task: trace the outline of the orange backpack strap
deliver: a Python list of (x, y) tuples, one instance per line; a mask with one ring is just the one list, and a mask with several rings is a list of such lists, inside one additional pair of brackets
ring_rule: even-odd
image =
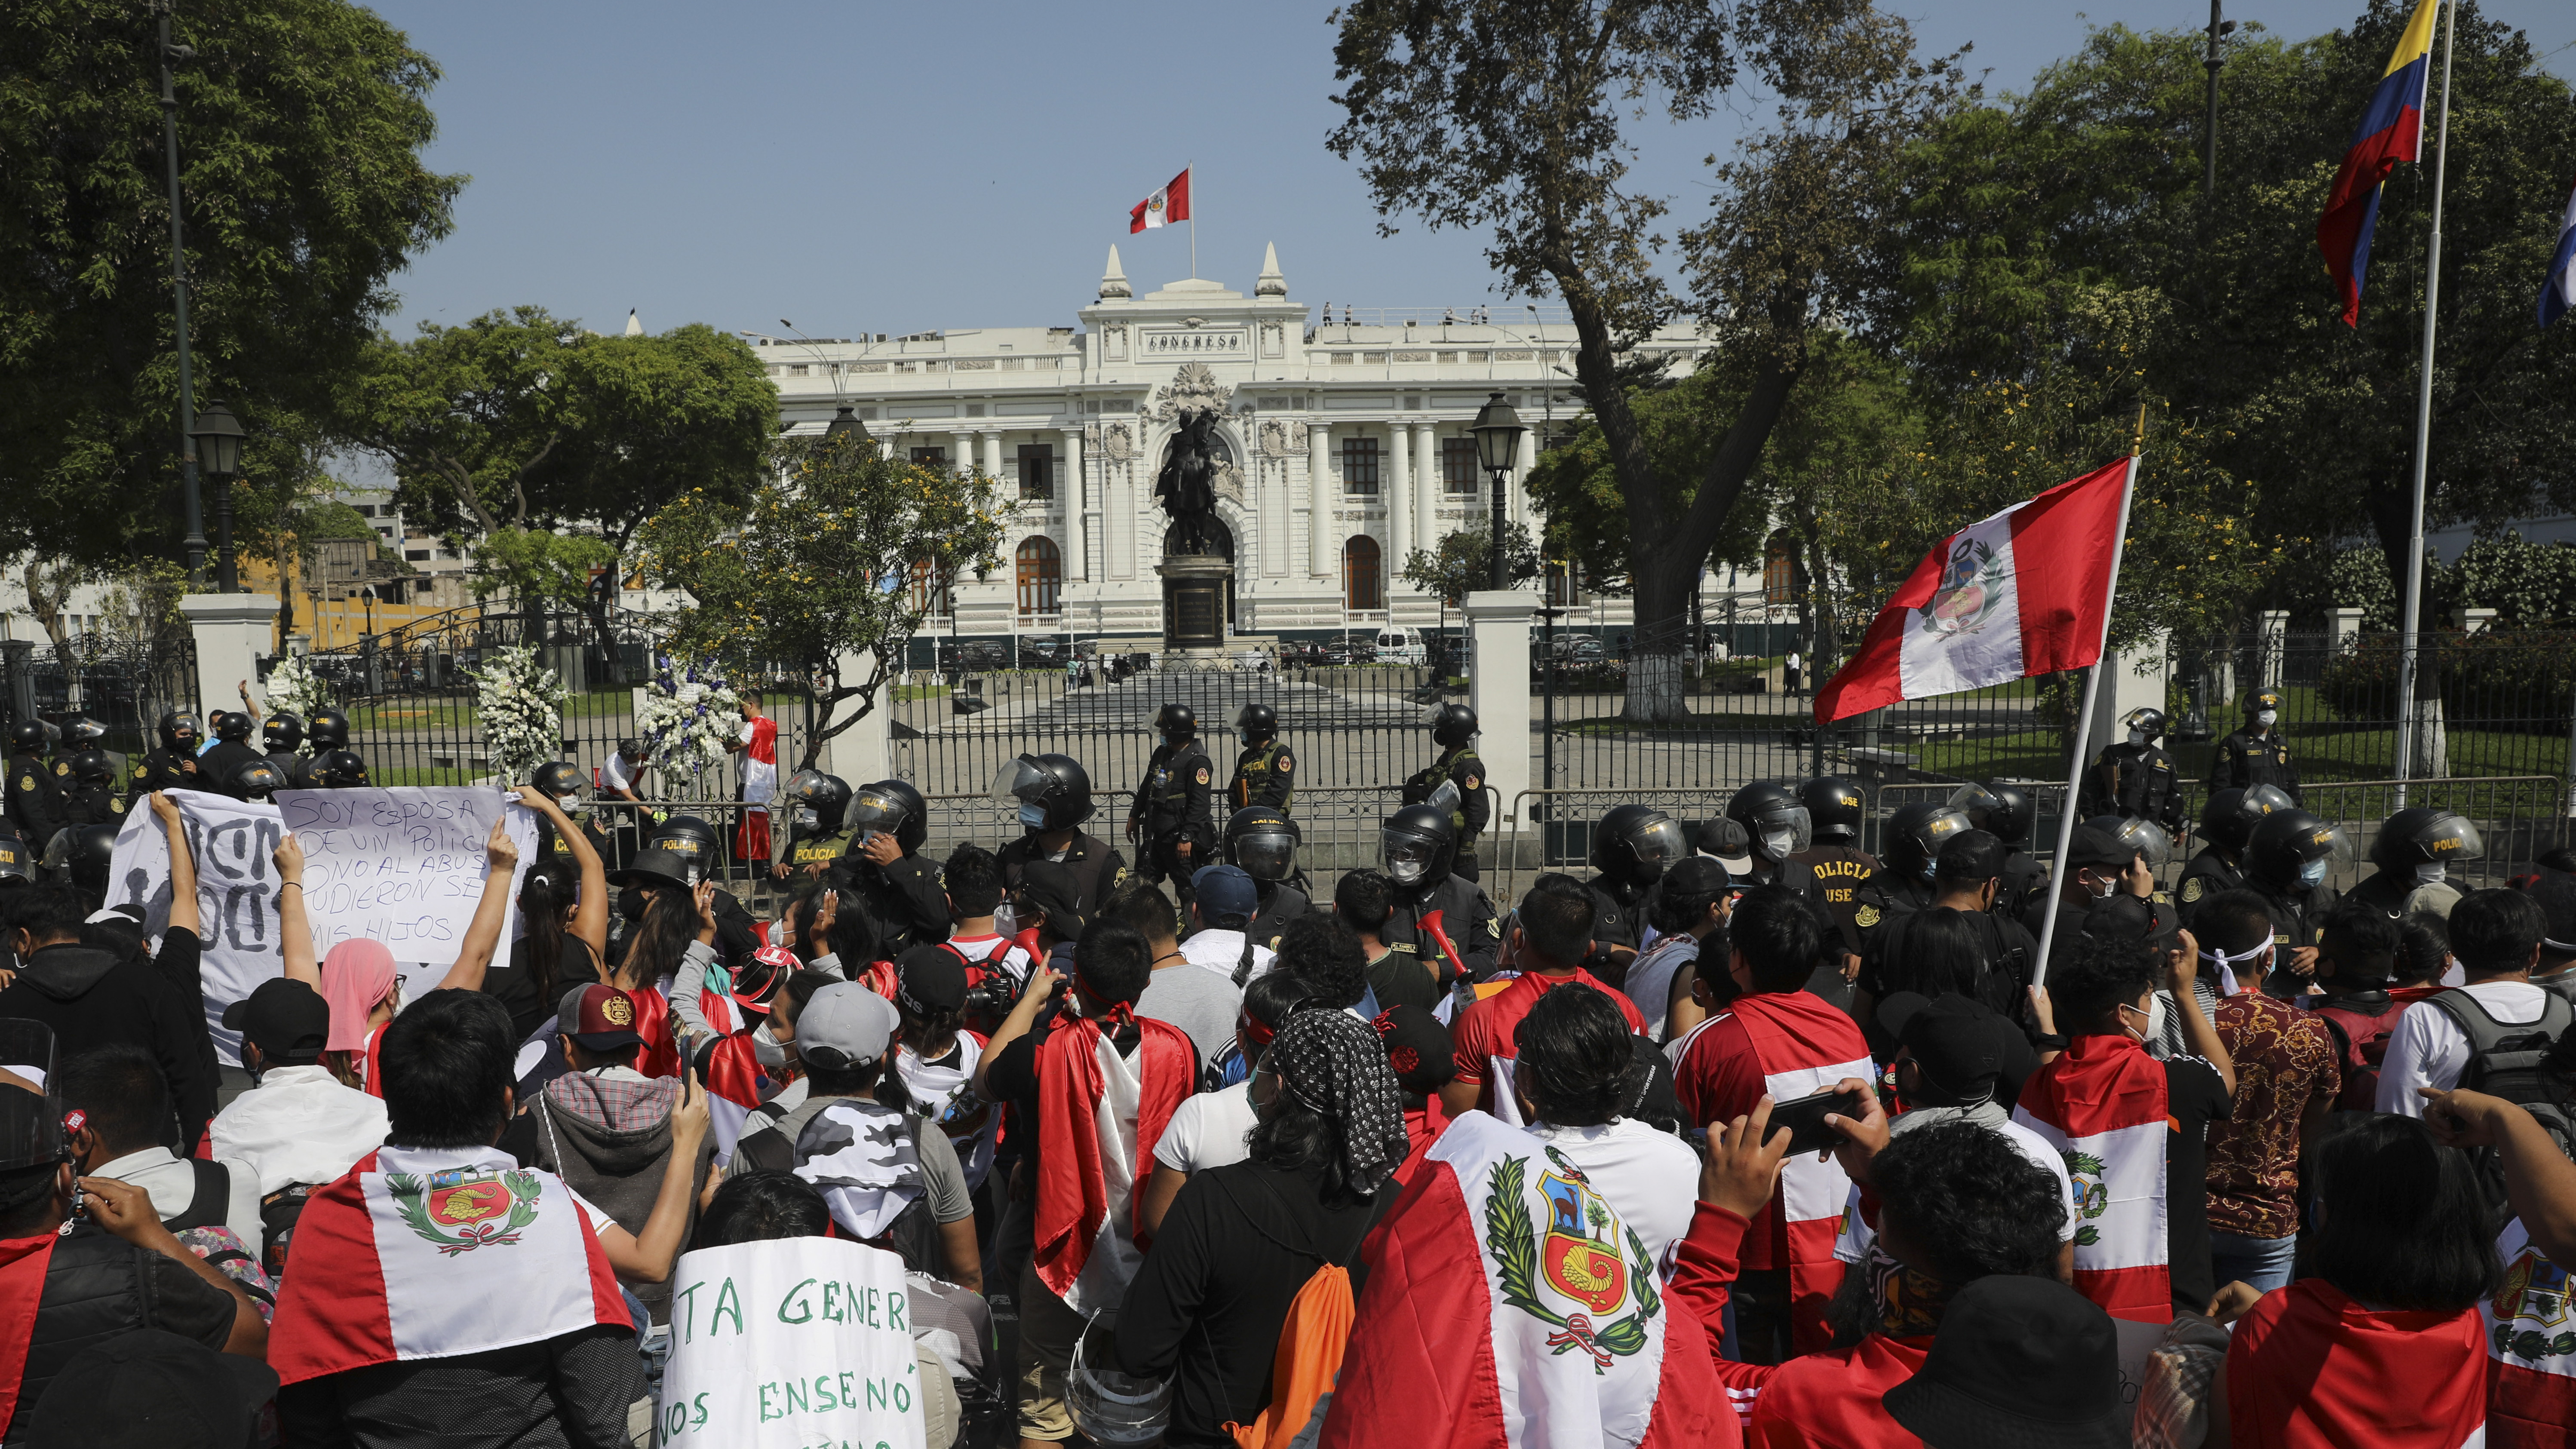
[(1291, 1302), (1274, 1357), (1271, 1398), (1250, 1425), (1226, 1424), (1240, 1449), (1285, 1449), (1306, 1426), (1319, 1400), (1333, 1390), (1355, 1317), (1355, 1306), (1348, 1274), (1340, 1265), (1328, 1263), (1315, 1271)]

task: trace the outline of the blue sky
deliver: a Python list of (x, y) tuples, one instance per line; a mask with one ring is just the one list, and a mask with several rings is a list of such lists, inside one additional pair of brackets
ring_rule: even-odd
[[(375, 7), (442, 65), (434, 167), (470, 173), (453, 234), (399, 278), (398, 330), (528, 302), (612, 331), (634, 306), (652, 331), (686, 321), (769, 331), (784, 317), (812, 335), (1073, 322), (1114, 242), (1139, 290), (1190, 273), (1184, 229), (1127, 236), (1127, 209), (1187, 163), (1196, 162), (1200, 272), (1248, 290), (1266, 242), (1275, 242), (1295, 299), (1389, 307), (1466, 307), (1493, 300), (1478, 237), (1417, 229), (1384, 239), (1356, 172), (1322, 145), (1334, 120), (1330, 25), (1324, 4), (740, 3), (396, 0)], [(1897, 0), (1932, 49), (1970, 43), (1990, 88), (2020, 89), (2037, 68), (2076, 49), (2090, 23), (2196, 28), (2206, 23), (2206, 0), (2146, 0), (2087, 8), (2059, 0)], [(1688, 129), (1649, 123), (1638, 178), (1688, 220), (1707, 192), (1700, 160), (1761, 114), (1749, 98), (1728, 118)], [(2527, 29), (2553, 72), (2576, 78), (2576, 8), (2563, 0), (2487, 0), (2487, 14)], [(2231, 0), (2230, 15), (2296, 38), (2347, 24), (2361, 0)]]

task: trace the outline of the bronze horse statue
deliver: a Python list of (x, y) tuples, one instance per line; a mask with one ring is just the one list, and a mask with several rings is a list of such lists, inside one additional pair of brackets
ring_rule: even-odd
[(1217, 416), (1212, 409), (1185, 412), (1158, 474), (1154, 496), (1173, 521), (1166, 548), (1167, 555), (1200, 555), (1214, 551), (1209, 525), (1214, 513), (1216, 464), (1211, 439)]

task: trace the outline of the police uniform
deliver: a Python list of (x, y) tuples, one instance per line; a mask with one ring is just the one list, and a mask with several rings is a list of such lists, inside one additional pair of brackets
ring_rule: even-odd
[[(855, 834), (833, 868), (834, 882), (858, 897), (875, 932), (877, 949), (872, 959), (892, 959), (913, 945), (936, 945), (949, 939), (952, 924), (946, 895), (934, 863), (917, 853), (908, 852), (882, 867), (860, 855), (864, 840)], [(853, 968), (858, 964), (846, 953), (837, 953)]]
[(2201, 902), (2224, 892), (2243, 888), (2246, 883), (2239, 864), (2230, 858), (2219, 845), (2211, 844), (2195, 854), (2187, 864), (2177, 885), (2176, 897), (2180, 918), (2187, 927)]
[(1862, 904), (1857, 891), (1874, 880), (1880, 864), (1872, 854), (1844, 844), (1821, 844), (1791, 856), (1792, 861), (1806, 866), (1823, 886), (1826, 907), (1839, 928), (1846, 950), (1857, 953), (1861, 944), (1861, 928), (1856, 918)]
[(2271, 785), (2287, 793), (2294, 803), (2304, 804), (2299, 773), (2282, 733), (2276, 728), (2260, 735), (2251, 728), (2241, 728), (2222, 739), (2215, 751), (2209, 789), (2212, 794), (2224, 789)]
[[(1768, 867), (1758, 856), (1753, 858), (1752, 871), (1768, 873), (1758, 877), (1750, 873), (1736, 876), (1729, 892), (1730, 911), (1751, 890), (1776, 883), (1798, 892), (1832, 920), (1833, 906), (1827, 895), (1827, 886), (1812, 867), (1795, 855), (1778, 867)], [(1843, 961), (1839, 957), (1817, 967), (1804, 989), (1843, 1010), (1850, 1009), (1853, 987), (1842, 973)], [(1855, 922), (1864, 933), (1881, 917), (1864, 899), (1855, 913)], [(1723, 985), (1721, 995), (1732, 994), (1732, 984)], [(1884, 871), (1874, 874), (1873, 881), (1885, 881)]]
[(1992, 911), (2028, 929), (2033, 911), (2044, 904), (2050, 885), (2048, 869), (2028, 851), (2015, 847), (2009, 849), (1998, 876), (1998, 892)]
[(1077, 828), (1061, 854), (1048, 854), (1039, 847), (1039, 834), (1028, 834), (1006, 844), (996, 853), (1006, 891), (1016, 888), (1026, 865), (1040, 860), (1062, 864), (1073, 876), (1077, 885), (1076, 909), (1087, 919), (1097, 915), (1102, 904), (1129, 875), (1128, 867), (1117, 848)]
[(65, 823), (72, 825), (121, 825), (126, 812), (126, 802), (118, 797), (111, 783), (66, 781), (62, 793)]
[[(539, 825), (541, 852), (550, 857), (561, 856), (570, 859), (569, 845), (549, 819), (539, 816)], [(610, 842), (588, 815), (577, 815), (572, 818), (583, 837), (605, 862), (608, 856)], [(291, 783), (289, 788), (313, 788), (309, 783), (299, 784)], [(830, 855), (814, 857), (828, 863)], [(309, 759), (306, 778), (309, 782)], [(271, 756), (272, 762), (276, 762), (277, 756)]]
[(2314, 947), (2321, 944), (2325, 920), (2341, 898), (2332, 887), (2322, 885), (2311, 889), (2294, 886), (2278, 893), (2257, 883), (2251, 887), (2263, 898), (2274, 929), (2274, 963), (2263, 989), (2287, 1001), (2302, 992), (2309, 978), (2301, 978), (2290, 969), (2290, 954), (2294, 949)]
[[(1149, 882), (1170, 878), (1184, 908), (1195, 898), (1188, 881), (1196, 869), (1215, 862), (1214, 843), (1212, 764), (1196, 738), (1156, 746), (1137, 792), (1135, 812), (1129, 818), (1138, 822), (1143, 856), (1138, 873)], [(1185, 840), (1192, 848), (1185, 859), (1176, 848)]]
[(1288, 926), (1313, 910), (1311, 899), (1302, 891), (1286, 883), (1256, 880), (1256, 887), (1260, 895), (1260, 906), (1247, 928), (1247, 935), (1255, 943), (1274, 951)]
[(286, 781), (285, 788), (302, 790), (316, 788), (312, 778), (313, 758), (290, 750), (271, 751), (264, 757), (277, 768)]
[(1451, 811), (1451, 824), (1456, 834), (1452, 873), (1471, 882), (1480, 879), (1480, 868), (1474, 852), (1476, 841), (1489, 822), (1490, 808), (1483, 793), (1484, 779), (1482, 763), (1471, 742), (1448, 749), (1431, 766), (1406, 780), (1401, 798), (1407, 804), (1425, 802), (1443, 782), (1455, 783), (1461, 803)]
[(2424, 884), (2415, 878), (2410, 866), (2392, 870), (2383, 866), (2345, 895), (2342, 899), (2368, 905), (2391, 917), (2400, 919), (2417, 911), (2428, 911), (2447, 920), (2452, 909), (2461, 898), (2462, 892), (2448, 880)]
[(1451, 966), (1431, 932), (1420, 925), (1425, 917), (1438, 913), (1441, 932), (1455, 948), (1471, 980), (1483, 980), (1492, 973), (1500, 945), (1500, 920), (1492, 902), (1477, 882), (1453, 874), (1436, 884), (1414, 892), (1400, 885), (1393, 892), (1393, 911), (1378, 936), (1388, 949), (1417, 962), (1436, 962), (1443, 983), (1451, 981)]
[[(1585, 884), (1596, 901), (1596, 917), (1592, 935), (1595, 950), (1580, 963), (1584, 969), (1615, 988), (1624, 984), (1625, 971), (1639, 950), (1650, 910), (1658, 892), (1656, 886), (1644, 886), (1606, 874), (1597, 874)], [(1613, 953), (1615, 947), (1626, 954)]]
[(205, 776), (195, 768), (197, 758), (188, 750), (165, 747), (148, 752), (136, 766), (128, 793), (129, 810), (146, 795), (169, 789), (206, 789)]
[(18, 826), (20, 835), (41, 852), (42, 846), (70, 822), (68, 805), (54, 767), (58, 762), (49, 762), (34, 753), (21, 752), (8, 757), (5, 792), (8, 815)]
[(2160, 745), (2120, 743), (2107, 746), (2085, 775), (2078, 808), (2084, 817), (2108, 814), (2152, 821), (2165, 829), (2170, 839), (2180, 840), (2184, 835), (2183, 793), (2173, 759)]
[(1293, 785), (1294, 755), (1281, 741), (1273, 741), (1241, 751), (1228, 792), (1233, 811), (1261, 805), (1289, 814)]
[(198, 759), (200, 788), (244, 800), (235, 783), (235, 778), (242, 765), (267, 762), (265, 757), (242, 741), (219, 740)]

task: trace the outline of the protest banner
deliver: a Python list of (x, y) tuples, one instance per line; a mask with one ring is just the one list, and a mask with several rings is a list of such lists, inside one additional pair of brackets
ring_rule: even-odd
[(304, 891), (317, 957), (344, 940), (381, 940), (399, 962), (441, 966), (453, 965), (480, 897), (486, 870), (485, 843), (495, 820), (503, 820), (520, 853), (500, 936), (504, 951), (516, 934), (515, 901), (520, 878), (535, 858), (535, 816), (494, 787), (411, 787), (279, 791), (274, 798), (285, 829), (294, 834), (305, 855)]
[(863, 1445), (878, 1449), (926, 1449), (926, 1416), (902, 1260), (895, 1254), (844, 1239), (800, 1237), (742, 1243), (686, 1253), (675, 1266), (670, 1303), (670, 1349), (656, 1426), (657, 1445), (802, 1449), (816, 1445)]
[[(223, 1061), (238, 1056), (239, 1035), (222, 1028), (222, 1009), (283, 970), (278, 928), (277, 876), (272, 854), (283, 834), (278, 807), (200, 791), (167, 791), (180, 810), (196, 867), (203, 998), (209, 1027)], [(167, 929), (173, 897), (166, 827), (149, 808), (135, 808), (125, 815), (111, 859), (107, 905), (141, 905), (146, 933), (157, 940)]]

